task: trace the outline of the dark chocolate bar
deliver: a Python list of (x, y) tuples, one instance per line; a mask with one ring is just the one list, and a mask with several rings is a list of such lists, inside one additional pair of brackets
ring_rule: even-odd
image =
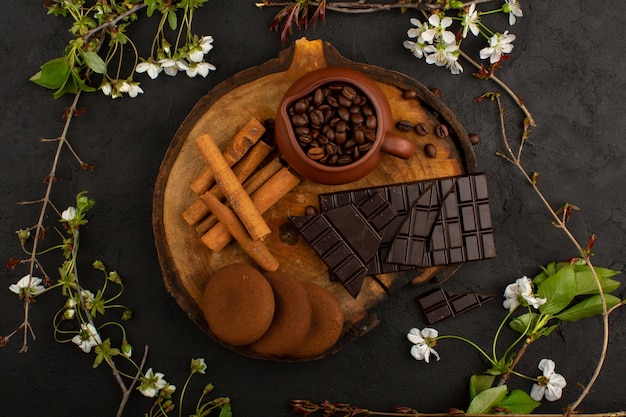
[(391, 243), (401, 227), (407, 214), (417, 199), (429, 185), (424, 180), (399, 184), (388, 185), (329, 193), (319, 194), (318, 199), (321, 213), (343, 206), (356, 203), (377, 193), (381, 193), (399, 215), (390, 222), (383, 234), (377, 253), (367, 265), (368, 270), (370, 274), (380, 274), (415, 269), (415, 267), (389, 263), (386, 261)]
[(455, 209), (456, 205), (455, 185), (453, 179), (427, 181), (423, 191), (408, 212), (401, 227), (392, 241), (390, 247), (387, 262), (396, 264), (420, 266), (433, 264), (429, 258), (429, 249), (431, 237), (435, 223), (440, 217), (440, 211), (442, 207)]
[(424, 195), (420, 197), (410, 211), (403, 226), (392, 243), (387, 262), (424, 267), (445, 265), (495, 257), (495, 247), (488, 194), (486, 174), (471, 174), (469, 175), (435, 180), (436, 184)]
[(448, 318), (454, 317), (481, 306), (495, 297), (493, 295), (470, 293), (449, 293), (442, 289), (436, 289), (416, 297), (417, 302), (425, 316), (428, 324), (433, 324)]
[(365, 198), (357, 204), (350, 204), (332, 209), (314, 216), (293, 216), (287, 217), (327, 266), (331, 279), (340, 281), (355, 299), (368, 272), (367, 265), (376, 254), (381, 241), (383, 232), (391, 221), (397, 217), (398, 213), (379, 192)]

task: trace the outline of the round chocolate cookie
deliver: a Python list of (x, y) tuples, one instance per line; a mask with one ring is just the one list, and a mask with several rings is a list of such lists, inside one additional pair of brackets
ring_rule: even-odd
[(249, 345), (259, 339), (267, 330), (272, 322), (275, 306), (274, 296), (271, 286), (261, 272), (250, 266), (243, 264), (233, 264), (221, 268), (213, 273), (205, 287), (202, 307), (205, 318), (211, 331), (218, 340), (226, 344), (237, 346)]
[(342, 333), (344, 320), (343, 313), (341, 307), (335, 298), (329, 291), (322, 287), (312, 283), (304, 282), (312, 308), (312, 319), (311, 326), (305, 337), (303, 342), (293, 350), (289, 356), (295, 359), (305, 359), (318, 357), (330, 349), (336, 342)]
[(280, 358), (286, 356), (303, 342), (311, 325), (312, 315), (312, 309), (306, 288), (303, 282), (289, 274), (278, 272), (268, 272), (263, 273), (273, 289), (275, 302), (275, 310), (272, 322), (268, 330), (260, 339), (249, 346), (250, 350), (263, 356)]

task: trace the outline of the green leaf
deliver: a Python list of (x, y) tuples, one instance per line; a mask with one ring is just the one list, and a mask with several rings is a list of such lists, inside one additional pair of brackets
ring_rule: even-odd
[(88, 52), (83, 52), (83, 56), (86, 64), (90, 69), (99, 74), (105, 74), (107, 71), (107, 65), (97, 53), (90, 51), (86, 51)]
[[(584, 270), (576, 271), (576, 295), (583, 295), (598, 294), (599, 292), (598, 286), (591, 270), (586, 265)], [(596, 273), (600, 282), (603, 293), (609, 293), (615, 291), (620, 286), (620, 282), (609, 278), (614, 271), (601, 268), (595, 268)]]
[(476, 395), (471, 401), (467, 410), (467, 414), (484, 414), (489, 413), (492, 408), (503, 400), (509, 390), (506, 385), (490, 388), (483, 391)]
[(541, 403), (534, 400), (524, 391), (518, 389), (514, 389), (496, 406), (508, 409), (508, 413), (515, 414), (531, 414)]
[[(525, 333), (527, 328), (532, 329), (533, 325), (536, 321), (539, 316), (537, 313), (531, 312), (532, 313), (527, 313), (519, 316), (512, 320), (509, 324), (511, 328), (519, 333)], [(531, 323), (529, 327), (529, 322)]]
[(561, 325), (561, 321), (558, 321), (557, 323), (547, 327), (543, 327), (536, 332), (537, 335), (542, 336), (548, 336)]
[(77, 92), (78, 91), (78, 87), (75, 80), (75, 77), (72, 72), (72, 76), (69, 76), (66, 81), (65, 84), (58, 89), (53, 93), (53, 97), (56, 99), (61, 97), (62, 96), (67, 93), (73, 94)]
[(167, 18), (169, 26), (172, 30), (176, 30), (177, 26), (177, 15), (175, 11), (171, 10), (167, 12), (169, 13), (168, 14)]
[(470, 394), (470, 399), (473, 399), (476, 395), (485, 390), (491, 388), (495, 380), (495, 376), (491, 375), (472, 375), (470, 378), (469, 388)]
[[(601, 296), (598, 294), (589, 297), (556, 315), (555, 317), (566, 322), (574, 322), (578, 320), (595, 316), (602, 314), (602, 303)], [(605, 294), (605, 298), (607, 309), (611, 308), (621, 302), (620, 299), (610, 294)]]
[(556, 274), (550, 276), (541, 283), (537, 290), (538, 297), (547, 299), (546, 303), (540, 306), (539, 310), (544, 314), (556, 314), (568, 306), (572, 301), (576, 294), (576, 285), (574, 269), (570, 266), (565, 266), (559, 270)]
[(227, 403), (221, 408), (219, 417), (232, 417), (231, 408), (231, 407), (230, 403)]
[(60, 57), (51, 60), (41, 66), (40, 71), (31, 77), (30, 81), (49, 89), (58, 89), (63, 87), (66, 83), (70, 75), (70, 68), (64, 57)]

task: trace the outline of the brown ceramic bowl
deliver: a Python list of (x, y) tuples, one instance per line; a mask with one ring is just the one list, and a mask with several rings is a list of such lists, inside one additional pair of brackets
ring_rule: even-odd
[[(275, 122), (275, 140), (282, 156), (292, 169), (305, 178), (323, 184), (333, 185), (349, 183), (365, 176), (373, 170), (380, 162), (385, 154), (407, 159), (412, 156), (415, 150), (415, 143), (390, 131), (394, 125), (390, 107), (386, 97), (375, 81), (359, 71), (341, 67), (326, 67), (311, 72), (301, 77), (292, 84), (283, 97), (277, 111)], [(370, 149), (353, 162), (345, 165), (330, 166), (309, 158), (298, 141), (292, 125), (288, 108), (298, 100), (311, 94), (319, 87), (335, 83), (351, 85), (361, 92), (368, 100), (377, 118), (376, 136)]]

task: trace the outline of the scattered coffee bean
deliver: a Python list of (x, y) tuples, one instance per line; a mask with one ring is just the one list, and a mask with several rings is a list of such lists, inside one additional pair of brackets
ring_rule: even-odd
[(294, 245), (298, 242), (299, 236), (299, 232), (297, 228), (290, 222), (286, 222), (279, 226), (279, 236), (281, 241), (290, 245)]
[(293, 130), (302, 149), (310, 159), (326, 165), (343, 165), (348, 164), (360, 158), (371, 148), (376, 138), (378, 119), (367, 96), (355, 86), (342, 82), (333, 82), (318, 87), (311, 93), (294, 101), (287, 109)]
[(424, 123), (419, 123), (415, 126), (415, 130), (417, 134), (421, 136), (425, 136), (428, 135), (429, 131), (428, 126)]
[(396, 123), (396, 128), (401, 131), (404, 132), (408, 132), (412, 130), (413, 128), (413, 123), (407, 120), (401, 120)]
[(436, 135), (440, 138), (446, 138), (449, 134), (449, 132), (447, 126), (441, 124), (435, 127), (435, 131)]
[(417, 92), (414, 90), (405, 90), (403, 94), (403, 98), (408, 99), (413, 99), (417, 97)]
[(469, 140), (472, 145), (476, 145), (480, 143), (480, 136), (477, 134), (474, 133), (469, 135)]
[(436, 147), (432, 144), (426, 144), (424, 148), (425, 155), (429, 158), (435, 158), (437, 153), (437, 151)]
[(316, 208), (313, 206), (309, 205), (305, 207), (305, 212), (303, 213), (307, 216), (310, 216), (315, 215), (318, 213)]

